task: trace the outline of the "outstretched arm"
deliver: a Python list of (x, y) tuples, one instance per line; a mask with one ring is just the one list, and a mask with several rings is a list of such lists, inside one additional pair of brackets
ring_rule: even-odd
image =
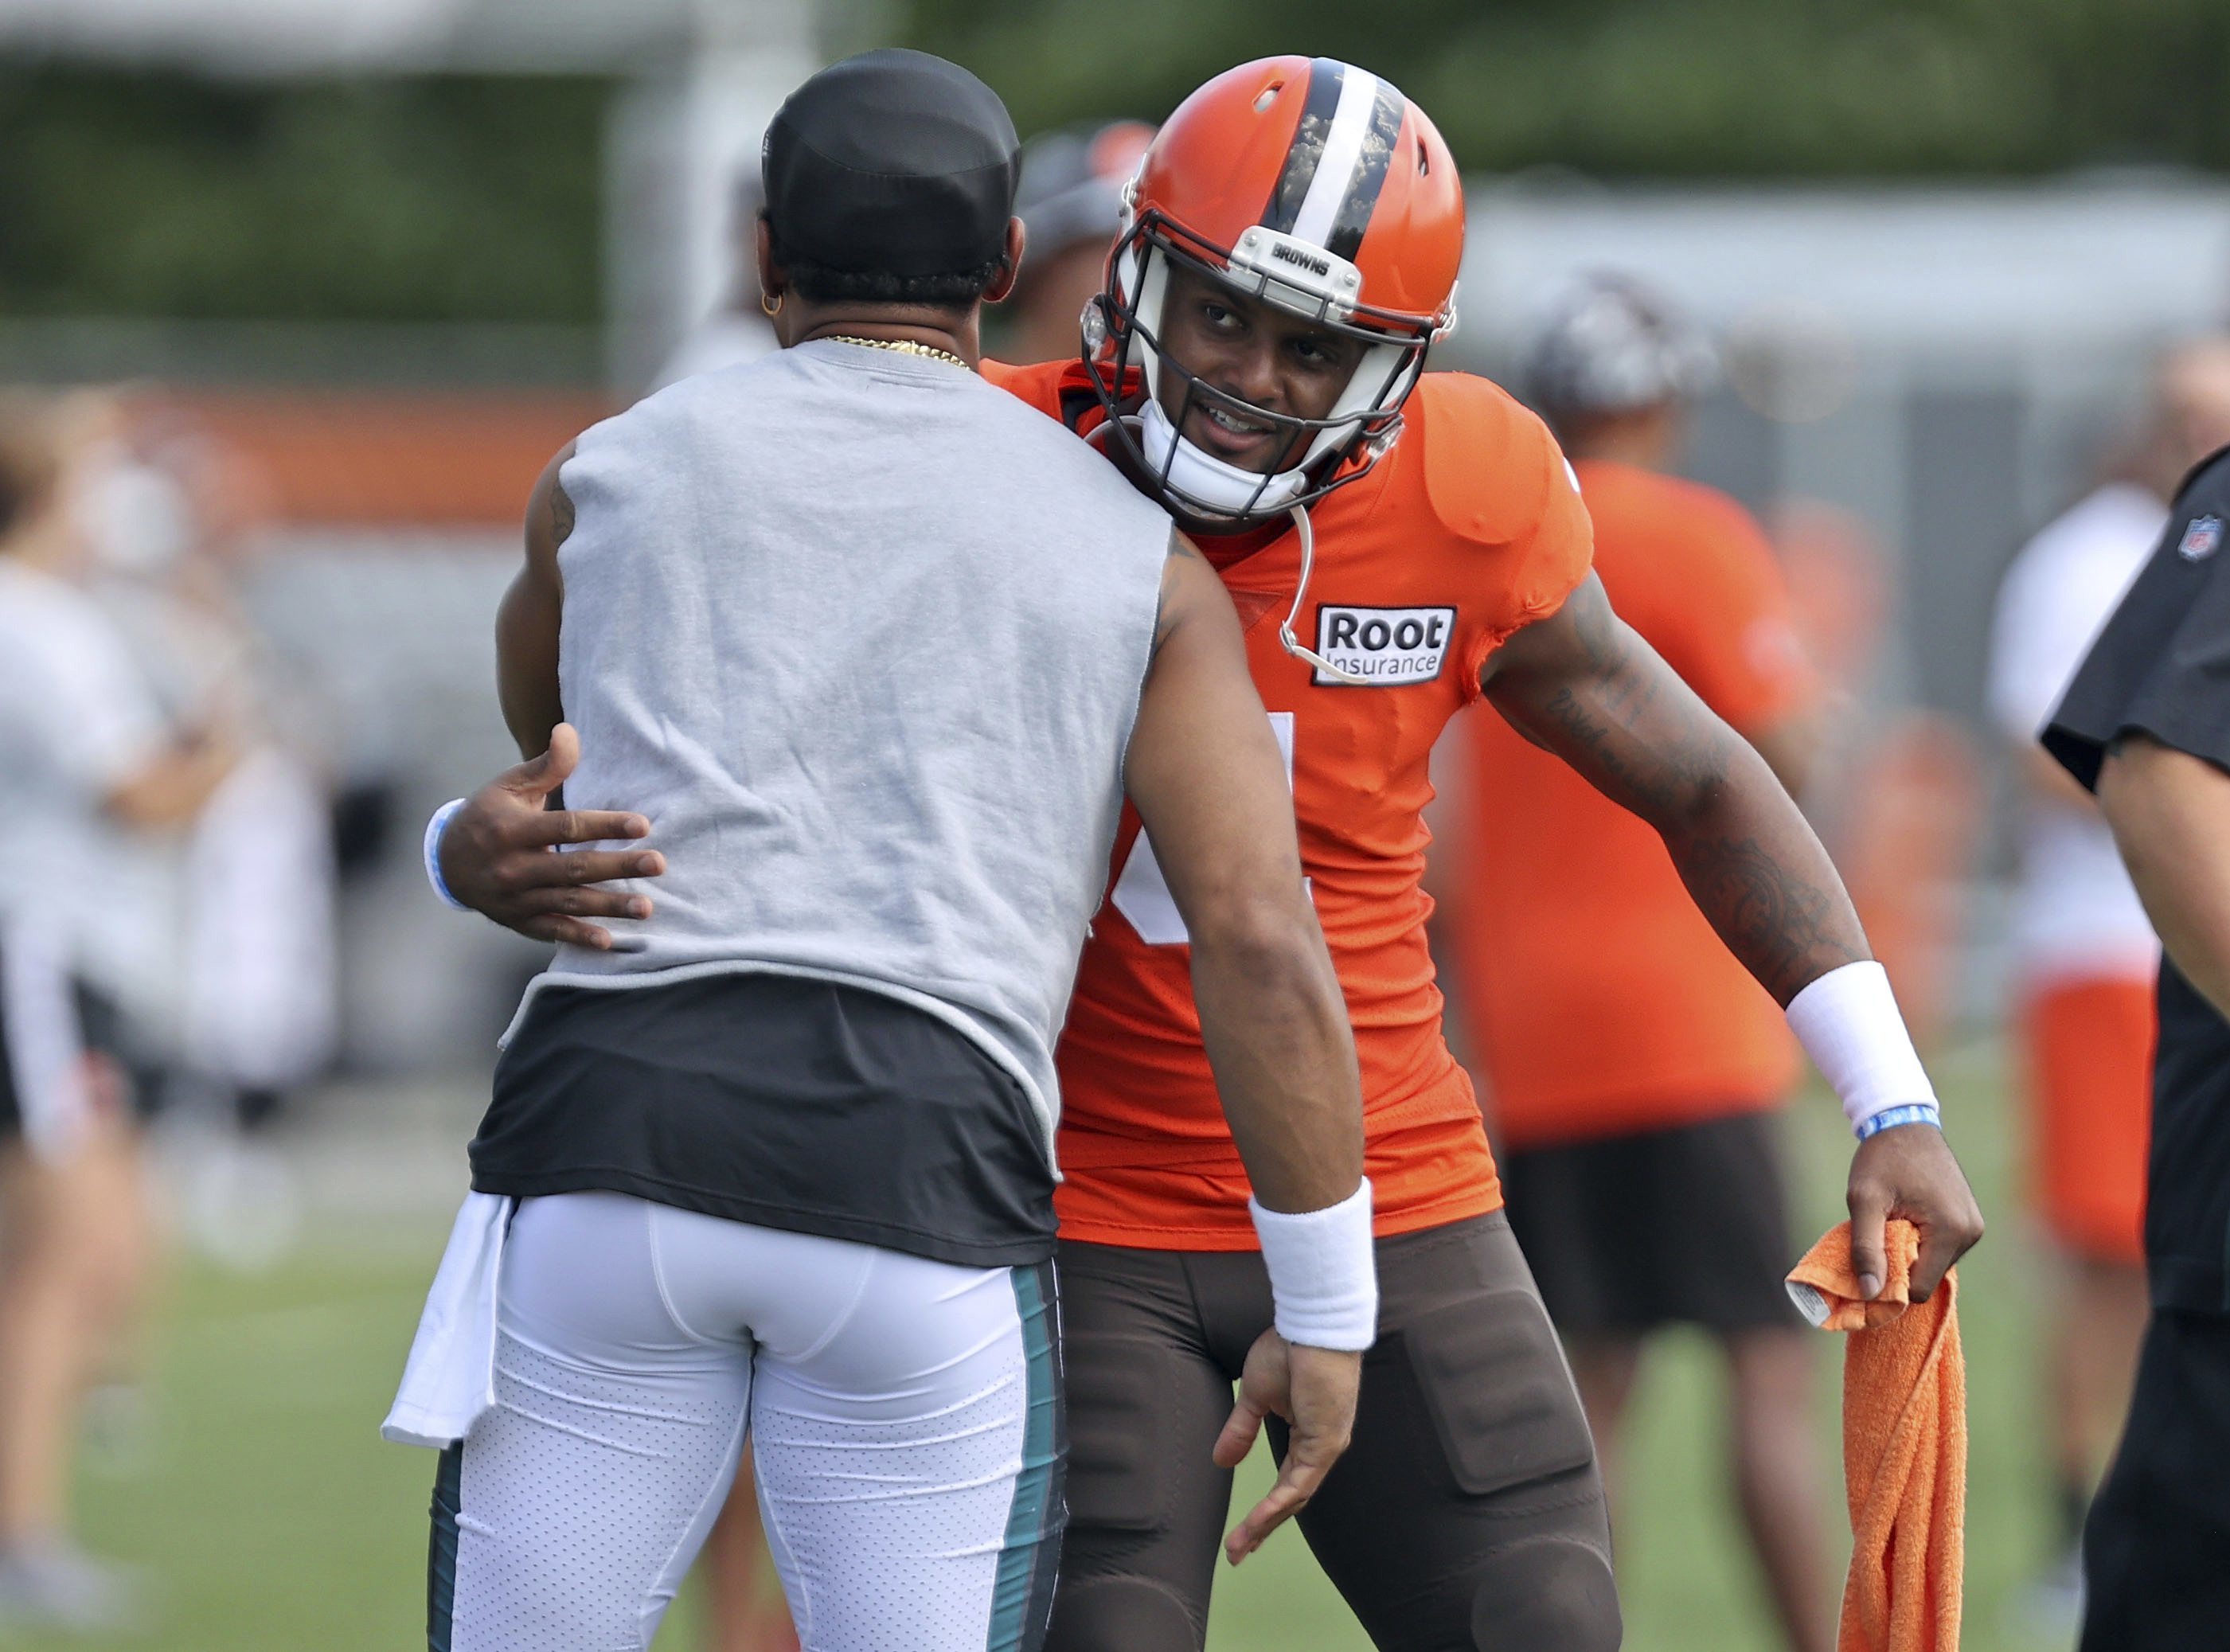
[[(1698, 906), (1735, 955), (1783, 1007), (1825, 975), (1872, 957), (1860, 923), (1826, 850), (1763, 759), (1713, 713), (1613, 610), (1598, 579), (1590, 575), (1556, 615), (1516, 632), (1487, 662), (1481, 687), (1499, 713), (1525, 738), (1563, 758), (1606, 796), (1654, 826)], [(1856, 1271), (1876, 1291), (1885, 1274), (1881, 1231), (1887, 1216), (1906, 1216), (1922, 1230), (1922, 1250), (1912, 1275), (1913, 1295), (1924, 1300), (1954, 1261), (1981, 1237), (1982, 1220), (1963, 1177), (1938, 1131), (1924, 1124), (1887, 1128), (1860, 1141), (1849, 1184)]]
[(1611, 608), (1599, 579), (1591, 574), (1556, 616), (1518, 630), (1489, 659), (1481, 686), (1498, 711), (1525, 738), (1565, 760), (1601, 791), (1657, 829), (1698, 907), (1737, 957), (1784, 1007), (1799, 991), (1828, 970), (1872, 956), (1855, 913), (1824, 849), (1763, 758), (1715, 713)]

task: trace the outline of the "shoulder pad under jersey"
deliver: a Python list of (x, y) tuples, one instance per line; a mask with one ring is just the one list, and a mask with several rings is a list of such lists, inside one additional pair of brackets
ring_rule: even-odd
[(1061, 381), (1068, 364), (1059, 362), (1012, 365), (985, 357), (979, 361), (979, 371), (986, 383), (1013, 394), (1050, 416), (1060, 417)]
[(1422, 376), (1404, 416), (1421, 448), (1424, 484), (1430, 505), (1441, 525), (1459, 539), (1486, 545), (1505, 545), (1531, 536), (1550, 504), (1551, 482), (1577, 488), (1557, 444), (1544, 423), (1502, 388), (1482, 377), (1437, 371)]

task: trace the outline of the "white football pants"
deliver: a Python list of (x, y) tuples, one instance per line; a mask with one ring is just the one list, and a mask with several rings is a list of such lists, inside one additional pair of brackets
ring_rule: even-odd
[(605, 1192), (522, 1200), (501, 1264), (493, 1406), (443, 1455), (435, 1497), (429, 1623), (432, 1652), (635, 1652), (647, 1646), (728, 1494), (748, 1427), (767, 1534), (806, 1652), (1031, 1652), (1043, 1639), (1062, 1524), (1062, 1425), (1052, 1265), (987, 1269), (954, 1266), (867, 1245), (761, 1228)]

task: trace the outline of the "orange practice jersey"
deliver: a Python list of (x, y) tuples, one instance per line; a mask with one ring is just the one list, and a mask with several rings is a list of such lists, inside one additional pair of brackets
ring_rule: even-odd
[[(1538, 421), (1485, 379), (1428, 373), (1408, 403), (1403, 436), (1371, 472), (1315, 507), (1316, 565), (1295, 634), (1321, 655), (1375, 680), (1370, 687), (1322, 681), (1278, 640), (1299, 577), (1298, 537), (1290, 531), (1234, 561), (1207, 541), (1245, 625), (1253, 676), (1290, 761), (1303, 865), (1355, 1027), (1365, 1105), (1367, 1159), (1381, 1235), (1435, 1225), (1497, 1209), (1500, 1191), (1469, 1080), (1447, 1053), (1424, 924), (1432, 905), (1421, 888), (1429, 752), (1449, 718), (1478, 697), (1482, 661), (1511, 630), (1557, 609), (1589, 568), (1589, 520), (1556, 443)], [(1117, 842), (1110, 894), (1084, 952), (1058, 1056), (1063, 1097), (1057, 1206), (1065, 1237), (1146, 1249), (1253, 1249), (1245, 1178), (1202, 1049), (1183, 927), (1134, 814), (1126, 810)], [(987, 376), (1077, 429), (1098, 423), (1099, 410), (1074, 365), (1006, 370), (987, 363)]]
[[(1685, 1124), (1773, 1106), (1797, 1077), (1797, 1051), (1777, 1006), (1727, 950), (1697, 908), (1655, 832), (1491, 714), (1466, 720), (1461, 817), (1446, 825), (1463, 1008), (1502, 1143), (1509, 1150)], [(1763, 533), (1735, 501), (1707, 487), (1623, 465), (1583, 462), (1577, 467), (1595, 536), (1595, 566), (1614, 607), (1707, 703), (1737, 730), (1751, 733), (1806, 706), (1815, 689), (1788, 617), (1787, 597)]]

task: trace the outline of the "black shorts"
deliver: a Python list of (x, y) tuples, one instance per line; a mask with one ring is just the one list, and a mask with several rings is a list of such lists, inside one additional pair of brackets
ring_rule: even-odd
[(2157, 1309), (2147, 1331), (2124, 1438), (2089, 1513), (2082, 1541), (2087, 1605), (2079, 1652), (2217, 1652), (2230, 1642), (2230, 1319)]
[(1721, 1334), (1773, 1327), (1802, 1328), (1782, 1282), (1799, 1255), (1791, 1246), (1776, 1113), (1754, 1112), (1679, 1127), (1508, 1153), (1500, 1168), (1508, 1211), (1552, 1319), (1563, 1334), (1642, 1333), (1668, 1324), (1692, 1324)]
[[(1312, 1552), (1382, 1652), (1439, 1652), (1475, 1647), (1544, 1652), (1613, 1652), (1621, 1640), (1604, 1497), (1586, 1422), (1559, 1347), (1505, 1219), (1499, 1213), (1378, 1242), (1381, 1330), (1365, 1365), (1352, 1444), (1298, 1521)], [(1204, 1642), (1210, 1593), (1231, 1496), (1232, 1476), (1209, 1459), (1247, 1349), (1273, 1320), (1267, 1279), (1259, 1254), (1162, 1252), (1062, 1242), (1058, 1251), (1070, 1427), (1069, 1523), (1047, 1652), (1197, 1652)], [(1272, 1446), (1282, 1452), (1286, 1436), (1273, 1419)]]
[[(18, 1070), (18, 1048), (12, 1033), (10, 1014), (4, 994), (0, 994), (0, 1142), (12, 1141), (21, 1136), (23, 1126)], [(5, 971), (4, 949), (0, 949), (0, 971)]]

